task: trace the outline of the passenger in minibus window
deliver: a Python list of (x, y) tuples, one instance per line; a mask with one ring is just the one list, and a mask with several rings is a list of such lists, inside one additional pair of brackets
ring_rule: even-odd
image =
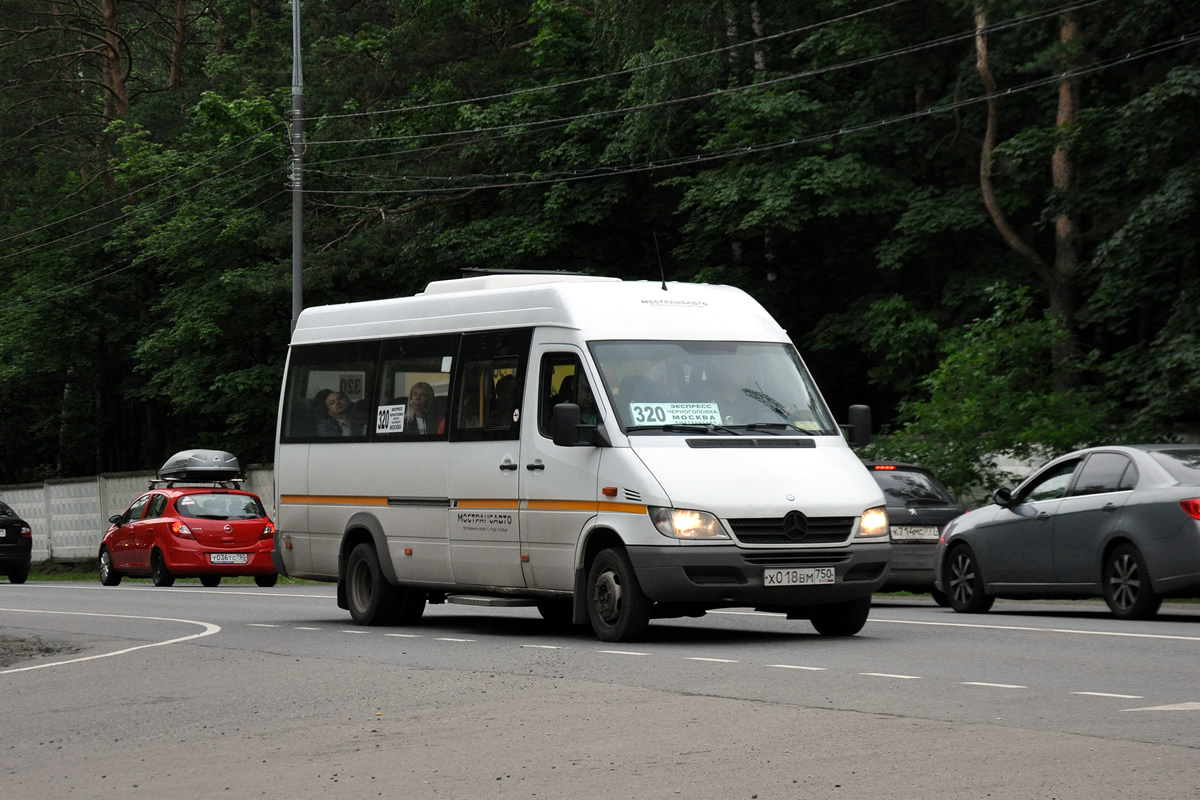
[(422, 381), (414, 384), (410, 390), (405, 413), (406, 418), (404, 432), (409, 435), (427, 435), (441, 432), (441, 420), (436, 418), (433, 407), (435, 399), (435, 393), (433, 387), (428, 383)]
[(363, 426), (355, 421), (351, 402), (345, 394), (339, 391), (325, 389), (318, 392), (314, 399), (318, 407), (325, 407), (327, 417), (317, 420), (317, 433), (321, 436), (344, 436), (361, 435), (363, 431)]

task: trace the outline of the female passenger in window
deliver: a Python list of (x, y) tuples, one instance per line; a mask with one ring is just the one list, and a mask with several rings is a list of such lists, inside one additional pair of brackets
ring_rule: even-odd
[(411, 388), (405, 413), (404, 433), (410, 435), (427, 435), (439, 433), (441, 420), (435, 418), (434, 405), (435, 394), (431, 385), (425, 382), (417, 382)]

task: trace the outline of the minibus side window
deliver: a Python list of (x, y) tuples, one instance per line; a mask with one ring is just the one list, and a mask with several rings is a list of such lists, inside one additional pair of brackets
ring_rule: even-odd
[(451, 414), (451, 439), (467, 441), (519, 439), (521, 406), (531, 331), (524, 329), (463, 335), (459, 358), (457, 380)]
[(376, 441), (407, 441), (445, 438), (452, 369), (459, 346), (459, 335), (447, 335), (390, 340), (383, 343), (379, 373), (376, 412), (372, 430)]
[(548, 439), (553, 437), (552, 423), (553, 407), (561, 403), (572, 403), (580, 406), (582, 424), (598, 425), (600, 421), (597, 402), (594, 397), (595, 388), (591, 387), (578, 357), (570, 353), (548, 353), (543, 356), (541, 361), (538, 396), (539, 406), (538, 414), (539, 432)]
[(292, 348), (285, 386), (282, 441), (332, 442), (365, 441), (374, 416), (373, 400), (376, 365), (379, 349), (379, 341), (296, 346)]

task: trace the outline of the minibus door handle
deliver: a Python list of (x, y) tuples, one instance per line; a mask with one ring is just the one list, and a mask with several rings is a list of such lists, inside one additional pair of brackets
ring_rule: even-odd
[(545, 470), (545, 465), (540, 459), (536, 459), (534, 462), (526, 465), (526, 469), (530, 471), (541, 470)]
[(507, 460), (499, 465), (499, 469), (505, 471), (514, 471), (518, 469), (518, 464), (506, 459)]

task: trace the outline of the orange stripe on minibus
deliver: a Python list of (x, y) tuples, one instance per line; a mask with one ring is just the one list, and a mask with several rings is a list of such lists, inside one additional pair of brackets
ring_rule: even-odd
[(576, 501), (528, 500), (526, 506), (526, 510), (545, 511), (577, 511), (626, 513), (644, 514), (648, 512), (645, 505), (622, 503)]
[(281, 495), (280, 504), (334, 505), (355, 505), (386, 506), (389, 498), (383, 497), (361, 496), (331, 496), (309, 495)]
[(510, 509), (519, 509), (519, 501), (515, 500), (501, 499), (461, 499), (454, 502), (454, 506), (461, 509), (466, 508)]

